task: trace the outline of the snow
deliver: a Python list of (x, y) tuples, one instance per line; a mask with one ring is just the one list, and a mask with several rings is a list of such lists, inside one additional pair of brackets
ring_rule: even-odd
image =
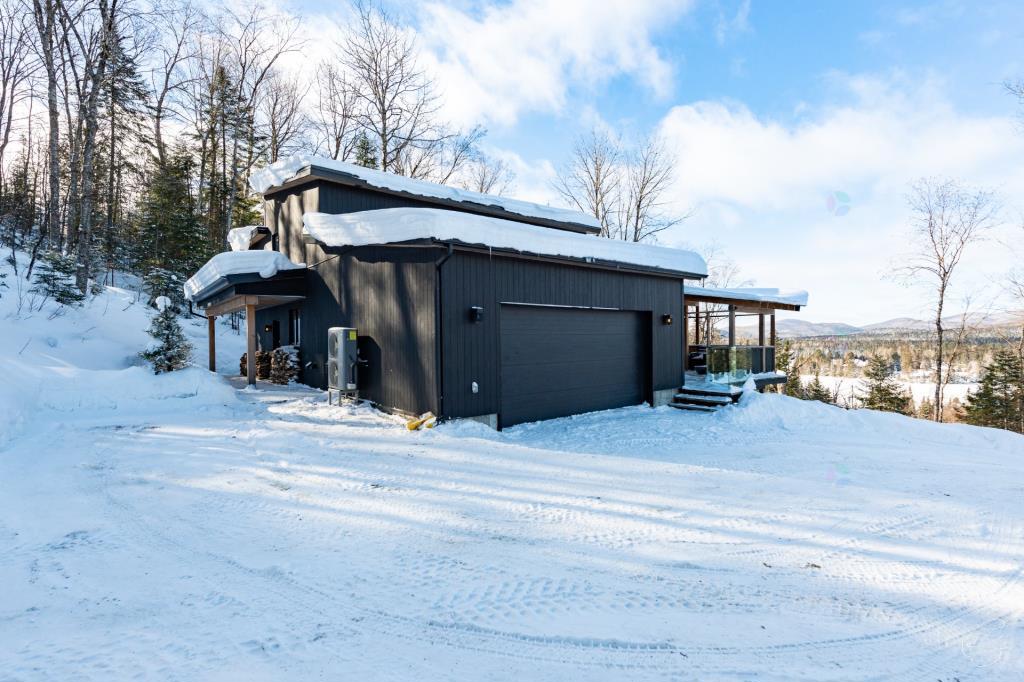
[(248, 251), (253, 236), (259, 228), (259, 226), (245, 226), (231, 229), (228, 233), (227, 239), (232, 251)]
[(158, 311), (163, 312), (171, 305), (171, 300), (166, 296), (158, 296), (154, 302), (156, 306)]
[(187, 299), (194, 300), (195, 296), (211, 286), (221, 279), (230, 275), (257, 273), (264, 278), (271, 278), (281, 271), (305, 268), (305, 264), (296, 264), (279, 252), (263, 250), (253, 251), (231, 251), (217, 254), (201, 267), (199, 271), (184, 284), (184, 292)]
[[(866, 383), (862, 378), (842, 377), (820, 375), (820, 381), (830, 391), (837, 391), (841, 401), (855, 405), (857, 401), (857, 396), (866, 392)], [(934, 400), (935, 383), (926, 381), (908, 381), (898, 378), (897, 382), (904, 391), (909, 391), (915, 404), (919, 406), (925, 400)], [(964, 404), (969, 394), (978, 390), (980, 384), (974, 382), (970, 383), (949, 383), (944, 390), (945, 401), (948, 403), (955, 399)], [(805, 385), (814, 379), (814, 375), (802, 375), (801, 380)]]
[(500, 219), (441, 209), (419, 208), (394, 208), (343, 214), (306, 213), (303, 217), (305, 233), (328, 246), (354, 246), (395, 243), (420, 239), (450, 240), (470, 244), (534, 254), (616, 262), (705, 276), (708, 267), (702, 257), (692, 251), (627, 242), (534, 226)]
[[(500, 433), (470, 421), (410, 433), (400, 419), (352, 404), (329, 406), (320, 390), (262, 384), (253, 392), (199, 368), (157, 376), (135, 362), (151, 312), (130, 291), (110, 288), (82, 309), (18, 314), (15, 290), (0, 297), (1, 405), (20, 409), (0, 412), (0, 666), (3, 679), (307, 680), (615, 680), (816, 681), (1024, 680), (1024, 437), (996, 430), (928, 422), (756, 393), (712, 415), (634, 407), (515, 427)], [(218, 343), (236, 367), (243, 339), (222, 327)], [(206, 323), (185, 327), (198, 344)]]
[(774, 288), (756, 288), (752, 287), (732, 288), (713, 288), (685, 285), (685, 294), (696, 296), (704, 295), (733, 300), (783, 304), (787, 305), (806, 306), (808, 302), (808, 292), (800, 290), (789, 290)]
[(282, 185), (309, 165), (354, 176), (373, 187), (412, 194), (418, 196), (462, 202), (469, 204), (498, 207), (508, 212), (523, 216), (584, 225), (596, 228), (600, 227), (599, 221), (592, 216), (576, 211), (491, 195), (410, 178), (328, 158), (305, 154), (299, 154), (276, 162), (255, 171), (250, 175), (250, 184), (254, 190), (262, 194), (271, 188)]

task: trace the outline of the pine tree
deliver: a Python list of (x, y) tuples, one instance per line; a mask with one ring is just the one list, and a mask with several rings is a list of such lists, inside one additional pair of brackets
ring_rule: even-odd
[(357, 137), (355, 147), (355, 164), (369, 168), (379, 168), (379, 161), (376, 150), (365, 131), (361, 131)]
[(42, 255), (33, 279), (32, 292), (41, 296), (45, 299), (49, 298), (63, 306), (74, 306), (80, 304), (85, 298), (85, 294), (77, 287), (75, 278), (78, 267), (76, 258), (72, 255), (65, 255), (55, 251), (48, 251)]
[(864, 408), (883, 411), (895, 412), (906, 415), (913, 414), (913, 407), (911, 398), (900, 386), (894, 377), (893, 359), (879, 355), (873, 355), (864, 373), (866, 388), (865, 392), (859, 392), (858, 397)]
[(802, 397), (806, 400), (822, 402), (828, 404), (833, 404), (834, 400), (832, 394), (823, 384), (820, 379), (820, 372), (816, 372), (812, 381), (807, 387), (803, 389), (803, 393)]
[(178, 145), (162, 165), (154, 158), (150, 163), (150, 179), (141, 202), (136, 228), (141, 246), (139, 262), (146, 273), (144, 283), (152, 302), (159, 296), (168, 296), (177, 307), (184, 304), (182, 284), (206, 259), (208, 255), (205, 231), (195, 210), (191, 187), (193, 160), (185, 148)]
[(787, 339), (780, 342), (776, 350), (775, 358), (776, 370), (786, 375), (786, 381), (784, 385), (775, 387), (776, 392), (795, 397), (801, 397), (803, 393), (802, 387), (799, 376), (794, 363), (795, 357), (791, 341)]
[(153, 349), (145, 351), (142, 356), (151, 363), (156, 374), (178, 370), (188, 366), (191, 359), (192, 348), (185, 337), (173, 307), (168, 302), (161, 299), (161, 310), (153, 318), (148, 333), (158, 343)]
[(971, 424), (1001, 428), (1024, 433), (1024, 368), (1019, 357), (1009, 350), (999, 350), (985, 370), (985, 374), (977, 391), (969, 395), (963, 413), (964, 421)]

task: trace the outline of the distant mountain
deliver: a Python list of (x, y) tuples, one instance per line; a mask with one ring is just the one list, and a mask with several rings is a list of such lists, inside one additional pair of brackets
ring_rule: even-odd
[[(904, 317), (902, 318), (895, 318), (888, 320), (863, 326), (862, 330), (867, 331), (890, 330), (928, 330), (933, 328), (933, 323), (928, 321)], [(952, 319), (947, 323), (952, 325)]]
[[(817, 323), (794, 318), (779, 320), (776, 325), (777, 335), (783, 338), (796, 338), (822, 336), (844, 336), (865, 333), (876, 333), (910, 331), (931, 331), (935, 324), (931, 321), (905, 317), (859, 326), (838, 322)], [(1021, 323), (1020, 318), (1012, 315), (988, 316), (973, 322), (977, 327), (1016, 325)], [(737, 324), (737, 332), (740, 337), (754, 338), (758, 335), (756, 323)], [(944, 322), (947, 329), (954, 329), (960, 324), (960, 318), (951, 317)]]
[[(840, 336), (854, 334), (862, 331), (862, 329), (845, 323), (836, 322), (816, 323), (803, 320), (790, 318), (777, 321), (776, 328), (777, 336), (793, 338), (817, 336)], [(756, 336), (757, 332), (756, 324), (752, 325), (737, 325), (738, 334), (750, 337)]]

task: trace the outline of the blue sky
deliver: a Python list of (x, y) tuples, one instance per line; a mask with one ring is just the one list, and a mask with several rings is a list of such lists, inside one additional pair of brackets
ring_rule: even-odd
[[(967, 258), (953, 298), (972, 294), (972, 307), (1000, 309), (998, 275), (1015, 263), (1006, 245), (1024, 245), (1024, 231), (1010, 228), (1024, 215), (1024, 137), (1015, 103), (1002, 89), (1004, 79), (1024, 76), (1024, 2), (935, 3), (610, 0), (604, 2), (515, 0), (499, 3), (481, 2), (388, 4), (416, 32), (425, 64), (437, 75), (448, 117), (464, 125), (485, 124), (489, 151), (506, 159), (517, 172), (515, 195), (558, 204), (551, 184), (576, 135), (600, 125), (632, 138), (657, 133), (673, 149), (679, 167), (671, 199), (678, 212), (694, 211), (693, 217), (661, 238), (662, 244), (702, 246), (714, 241), (757, 285), (809, 289), (812, 301), (802, 318), (867, 323), (893, 317), (924, 315), (929, 302), (925, 292), (902, 286), (886, 276), (907, 251), (905, 194), (909, 183), (922, 175), (945, 175), (1001, 192), (1007, 225)], [(334, 41), (338, 4), (299, 4), (312, 50)], [(839, 217), (828, 211), (827, 198), (838, 190), (850, 197), (850, 212)]]

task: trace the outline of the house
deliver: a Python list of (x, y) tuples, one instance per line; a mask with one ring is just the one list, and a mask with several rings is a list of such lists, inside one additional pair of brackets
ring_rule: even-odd
[[(412, 414), (432, 412), (442, 418), (474, 418), (498, 428), (531, 421), (648, 402), (653, 405), (672, 403), (684, 382), (689, 346), (683, 284), (707, 277), (705, 261), (694, 252), (600, 238), (598, 222), (582, 213), (460, 190), (327, 159), (295, 156), (254, 173), (251, 184), (264, 195), (264, 226), (231, 231), (232, 252), (216, 256), (186, 284), (186, 295), (212, 320), (218, 315), (245, 309), (251, 348), (294, 344), (300, 347), (303, 383), (328, 388), (328, 328), (356, 328), (360, 361), (358, 395), (389, 411)], [(767, 311), (772, 303), (738, 302)]]

